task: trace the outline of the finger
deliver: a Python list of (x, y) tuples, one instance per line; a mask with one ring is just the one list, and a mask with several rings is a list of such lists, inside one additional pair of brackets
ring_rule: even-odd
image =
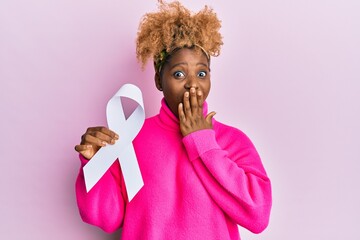
[(89, 134), (86, 134), (84, 137), (84, 143), (81, 144), (85, 145), (89, 145), (89, 144), (101, 147), (106, 146), (107, 142), (100, 139)]
[(212, 111), (214, 112), (209, 113), (206, 117), (206, 119), (205, 119), (207, 123), (212, 125), (212, 119), (216, 113), (217, 112)]
[(110, 144), (114, 144), (115, 143), (115, 139), (108, 135), (103, 133), (104, 132), (96, 131), (94, 132), (89, 134), (97, 138)]
[(185, 92), (184, 95), (183, 101), (183, 105), (185, 116), (191, 116), (191, 107), (190, 105), (189, 94), (190, 96), (189, 92)]
[(79, 152), (85, 151), (92, 148), (92, 145), (76, 145), (75, 148), (76, 151)]
[(93, 147), (91, 146), (93, 145), (76, 145), (75, 148), (76, 151), (80, 153), (83, 157), (89, 160), (90, 159), (91, 159), (94, 154), (93, 155), (93, 151), (91, 151)]
[(204, 101), (203, 94), (201, 90), (198, 90), (197, 93), (197, 97), (199, 108), (199, 109), (201, 112), (202, 115), (202, 109)]
[(107, 135), (115, 140), (118, 140), (119, 139), (119, 135), (115, 133), (115, 132), (111, 130), (106, 127), (102, 126), (100, 126), (96, 127), (88, 128), (87, 133), (90, 133), (97, 132), (97, 131)]
[(184, 122), (186, 119), (184, 111), (183, 104), (181, 103), (179, 103), (178, 108), (179, 121), (182, 122)]
[(198, 102), (196, 94), (196, 89), (192, 87), (190, 90), (190, 96), (191, 110), (193, 114), (196, 113), (198, 113)]

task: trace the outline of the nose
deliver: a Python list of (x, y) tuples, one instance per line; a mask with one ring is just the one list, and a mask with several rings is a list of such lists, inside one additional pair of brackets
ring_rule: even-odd
[(190, 90), (192, 88), (198, 89), (199, 86), (198, 85), (196, 77), (192, 76), (188, 76), (187, 80), (184, 87), (185, 87), (186, 90)]

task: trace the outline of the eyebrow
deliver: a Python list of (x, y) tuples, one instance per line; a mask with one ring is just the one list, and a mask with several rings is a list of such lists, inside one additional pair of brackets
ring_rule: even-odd
[[(188, 65), (188, 63), (184, 62), (179, 62), (181, 63), (177, 63), (173, 65), (170, 69), (171, 70), (176, 67), (180, 65)], [(203, 63), (199, 62), (201, 63), (197, 63), (196, 66), (201, 65), (206, 67), (209, 68), (209, 66), (207, 64)]]

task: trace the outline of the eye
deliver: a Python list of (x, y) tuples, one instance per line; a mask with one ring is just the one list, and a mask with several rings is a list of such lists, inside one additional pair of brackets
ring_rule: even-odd
[(203, 78), (205, 78), (207, 76), (207, 72), (205, 71), (201, 71), (198, 73), (198, 77)]
[(180, 78), (184, 78), (185, 76), (185, 74), (181, 71), (176, 71), (173, 75), (174, 77), (180, 79)]

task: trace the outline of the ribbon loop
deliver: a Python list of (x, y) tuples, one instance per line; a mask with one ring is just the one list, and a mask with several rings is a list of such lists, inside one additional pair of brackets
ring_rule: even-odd
[[(143, 182), (133, 146), (132, 142), (141, 129), (145, 119), (145, 115), (142, 94), (139, 88), (131, 84), (124, 84), (109, 101), (107, 104), (106, 113), (107, 117), (108, 127), (119, 135), (119, 138), (114, 145), (108, 145), (99, 149), (99, 150), (83, 168), (86, 188), (88, 193), (92, 188), (100, 179), (115, 161), (117, 158), (120, 162), (128, 195), (130, 201), (140, 189), (143, 185)], [(121, 97), (126, 97), (135, 101), (138, 105), (131, 115), (126, 119), (121, 101)]]

